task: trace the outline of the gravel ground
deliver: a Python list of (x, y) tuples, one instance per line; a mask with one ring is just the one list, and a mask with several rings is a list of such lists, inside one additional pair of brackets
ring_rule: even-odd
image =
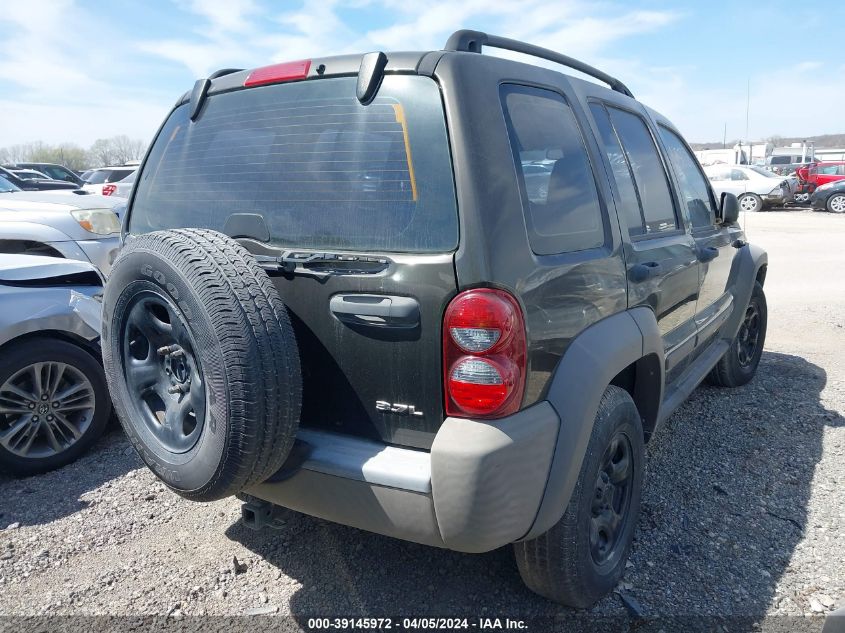
[[(749, 386), (732, 391), (701, 386), (650, 442), (643, 508), (630, 565), (616, 593), (594, 606), (589, 615), (620, 616), (639, 611), (647, 616), (726, 615), (730, 616), (819, 615), (845, 603), (845, 370), (842, 353), (845, 348), (845, 216), (795, 211), (747, 215), (744, 220), (749, 239), (769, 249), (770, 264), (766, 288), (769, 305), (769, 335), (757, 378)], [(509, 547), (485, 555), (463, 555), (398, 541), (289, 512), (282, 531), (255, 533), (239, 524), (240, 504), (234, 499), (208, 504), (192, 504), (167, 491), (141, 463), (117, 428), (108, 434), (88, 456), (61, 471), (22, 480), (0, 478), (0, 614), (240, 615), (250, 613), (293, 614), (304, 628), (308, 615), (411, 615), (517, 616), (558, 615), (565, 621), (579, 615), (542, 600), (522, 587)]]

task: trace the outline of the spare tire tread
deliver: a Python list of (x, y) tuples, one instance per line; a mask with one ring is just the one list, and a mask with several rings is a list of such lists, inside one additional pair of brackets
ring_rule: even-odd
[[(298, 372), (300, 362), (296, 345), (291, 343), (295, 336), (286, 309), (270, 279), (247, 250), (223, 234), (210, 230), (186, 229), (178, 232), (192, 235), (198, 243), (209, 249), (214, 248), (219, 249), (229, 262), (233, 263), (240, 275), (255, 282), (255, 285), (245, 284), (244, 290), (250, 295), (258, 312), (258, 322), (251, 323), (264, 329), (266, 346), (260, 342), (258, 347), (266, 361), (261, 365), (270, 373), (265, 376), (268, 393), (280, 392), (287, 410), (278, 411), (276, 397), (264, 398), (266, 419), (276, 419), (276, 430), (264, 434), (270, 442), (263, 442), (266, 450), (261, 451), (248, 485), (263, 481), (279, 470), (293, 443), (301, 400), (301, 381), (278, 381), (287, 367), (295, 366)], [(282, 328), (282, 337), (275, 335), (268, 327), (268, 323), (275, 323)], [(257, 288), (259, 292), (249, 294), (249, 288)], [(288, 393), (283, 393), (285, 386)]]
[[(212, 479), (197, 490), (174, 489), (185, 498), (207, 501), (232, 495), (273, 475), (283, 464), (294, 442), (301, 404), (301, 376), (296, 341), (287, 311), (271, 281), (248, 251), (226, 236), (215, 231), (195, 229), (177, 229), (140, 235), (133, 239), (126, 251), (132, 252), (145, 251), (170, 261), (194, 290), (216, 336), (221, 358), (225, 360), (227, 410), (230, 423), (219, 468)], [(253, 382), (250, 377), (260, 375), (260, 381)], [(206, 256), (196, 256), (198, 247)], [(121, 360), (114, 359), (115, 369)]]

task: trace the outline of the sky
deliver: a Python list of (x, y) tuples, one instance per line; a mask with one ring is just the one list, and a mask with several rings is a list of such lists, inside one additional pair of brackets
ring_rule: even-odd
[[(122, 134), (149, 141), (177, 98), (197, 80), (222, 67), (250, 68), (281, 61), (375, 50), (428, 50), (442, 48), (452, 30), (470, 28), (528, 41), (576, 57), (620, 78), (640, 100), (669, 117), (692, 143), (721, 140), (726, 125), (728, 139), (845, 133), (845, 64), (840, 31), (828, 27), (845, 23), (845, 4), (842, 0), (786, 1), (721, 0), (673, 2), (655, 0), (599, 1), (567, 0), (149, 0), (32, 0), (4, 4), (0, 17), (0, 147), (40, 140), (48, 143), (71, 142), (87, 147), (96, 139)], [(750, 82), (749, 132), (746, 137), (746, 94)]]

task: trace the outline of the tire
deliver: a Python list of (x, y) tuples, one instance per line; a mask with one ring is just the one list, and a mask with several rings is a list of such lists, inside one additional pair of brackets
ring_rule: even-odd
[[(520, 575), (529, 589), (544, 597), (570, 607), (587, 608), (612, 591), (623, 574), (630, 551), (639, 512), (645, 452), (641, 419), (633, 400), (627, 392), (615, 386), (609, 386), (602, 396), (587, 450), (573, 494), (561, 519), (547, 532), (534, 539), (513, 544)], [(605, 461), (613, 441), (626, 445), (629, 467), (626, 491), (612, 498), (613, 507), (618, 506), (622, 518), (615, 536), (602, 555), (600, 538), (596, 548), (591, 543), (594, 503), (598, 503), (599, 484), (606, 485), (601, 475), (606, 474)]]
[(838, 193), (833, 195), (828, 198), (826, 205), (827, 210), (832, 213), (845, 213), (845, 194)]
[[(86, 452), (103, 433), (111, 412), (111, 404), (102, 367), (92, 352), (66, 340), (44, 337), (23, 340), (4, 348), (0, 359), (0, 470), (18, 476), (27, 476), (46, 472), (69, 464)], [(38, 390), (36, 380), (45, 386)], [(23, 398), (23, 394), (31, 394), (32, 398)]]
[(301, 400), (301, 375), (298, 351), (288, 313), (269, 277), (244, 248), (225, 235), (210, 230), (184, 229), (143, 234), (129, 241), (114, 264), (104, 294), (104, 361), (116, 411), (126, 432), (144, 462), (174, 491), (190, 500), (209, 501), (230, 496), (273, 475), (281, 466), (291, 449), (299, 423)]
[(747, 193), (739, 196), (738, 200), (741, 211), (752, 212), (759, 212), (763, 210), (763, 200), (759, 195), (751, 193)]
[(728, 350), (713, 368), (707, 378), (708, 383), (714, 386), (725, 387), (737, 387), (747, 384), (755, 375), (764, 347), (767, 325), (767, 306), (763, 287), (756, 281), (751, 298), (747, 307), (743, 323)]

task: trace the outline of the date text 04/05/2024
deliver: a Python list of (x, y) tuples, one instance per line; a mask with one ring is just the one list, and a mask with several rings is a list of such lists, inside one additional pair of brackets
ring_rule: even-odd
[(471, 629), (482, 630), (527, 630), (527, 625), (524, 620), (505, 618), (491, 618), (487, 617), (474, 619), (464, 618), (414, 617), (407, 618), (310, 618), (307, 623), (308, 628), (312, 630), (359, 630), (363, 629), (374, 630), (441, 630), (446, 629), (467, 630)]

